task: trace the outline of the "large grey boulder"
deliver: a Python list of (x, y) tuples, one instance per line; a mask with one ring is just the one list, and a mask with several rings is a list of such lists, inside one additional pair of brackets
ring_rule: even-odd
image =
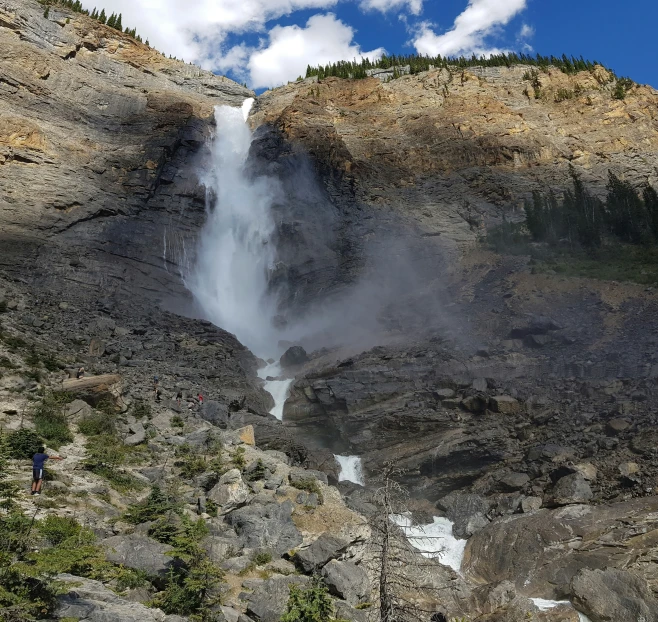
[(303, 540), (292, 519), (293, 504), (287, 501), (281, 504), (275, 503), (250, 505), (236, 510), (227, 515), (226, 521), (234, 527), (244, 547), (258, 549), (269, 549), (280, 555), (298, 546)]
[(150, 575), (164, 575), (173, 563), (173, 558), (165, 554), (173, 549), (170, 546), (157, 542), (144, 535), (136, 534), (114, 536), (103, 540), (99, 543), (104, 550), (108, 561), (145, 572)]
[(249, 488), (242, 479), (241, 472), (237, 469), (230, 470), (221, 477), (219, 483), (212, 488), (207, 494), (207, 498), (219, 505), (219, 514), (225, 514), (245, 504), (249, 498)]
[(647, 582), (638, 576), (628, 571), (609, 568), (604, 570), (582, 569), (573, 579), (571, 585), (574, 606), (589, 617), (594, 622), (636, 622), (640, 620), (647, 622), (658, 622), (658, 602), (649, 588)]
[(289, 577), (274, 577), (265, 581), (256, 588), (253, 593), (247, 596), (247, 614), (260, 622), (277, 622), (286, 610), (286, 606), (290, 595), (290, 585), (305, 586), (310, 582), (310, 578), (301, 576), (291, 576)]
[(553, 489), (553, 502), (557, 505), (565, 505), (586, 503), (592, 499), (593, 495), (591, 488), (583, 476), (579, 473), (573, 473), (558, 480)]
[(316, 480), (326, 484), (328, 483), (328, 478), (325, 472), (309, 469), (305, 469), (298, 467), (296, 467), (290, 470), (289, 479), (290, 483), (294, 486), (299, 485), (303, 486), (310, 481)]
[(362, 568), (351, 562), (342, 562), (334, 560), (330, 560), (322, 569), (322, 575), (331, 593), (346, 601), (351, 605), (356, 605), (365, 600), (369, 594), (370, 590), (368, 575)]
[(174, 617), (165, 615), (161, 610), (147, 607), (143, 604), (126, 600), (110, 590), (100, 582), (68, 574), (60, 574), (57, 579), (69, 585), (68, 592), (58, 597), (57, 619), (72, 619), (93, 622), (174, 622)]
[(328, 561), (337, 557), (346, 549), (349, 544), (347, 541), (325, 533), (318, 538), (307, 548), (297, 552), (295, 556), (295, 561), (304, 571), (308, 573), (316, 571), (324, 566)]

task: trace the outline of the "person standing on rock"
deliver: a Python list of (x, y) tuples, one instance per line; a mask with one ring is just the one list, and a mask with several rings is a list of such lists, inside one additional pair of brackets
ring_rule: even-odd
[(182, 399), (183, 398), (183, 394), (182, 390), (179, 390), (176, 396), (176, 399), (178, 407), (180, 408)]
[(45, 464), (46, 460), (50, 459), (59, 460), (63, 460), (63, 458), (56, 456), (52, 456), (45, 454), (45, 449), (42, 445), (38, 450), (38, 453), (34, 454), (33, 459), (33, 480), (31, 490), (31, 495), (40, 495), (43, 479)]
[(84, 367), (80, 367), (76, 375), (76, 378), (79, 379), (83, 378), (85, 373), (85, 371)]

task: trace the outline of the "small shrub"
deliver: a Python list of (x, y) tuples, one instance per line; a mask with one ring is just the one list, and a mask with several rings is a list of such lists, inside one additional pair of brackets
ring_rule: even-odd
[(115, 582), (116, 590), (122, 592), (128, 589), (135, 589), (143, 586), (148, 583), (148, 577), (146, 572), (121, 566), (116, 571)]
[(181, 470), (180, 475), (185, 479), (190, 479), (205, 472), (207, 468), (207, 464), (202, 456), (189, 456), (179, 464)]
[(252, 470), (247, 474), (246, 479), (251, 482), (263, 479), (266, 474), (266, 468), (264, 464), (259, 457), (256, 464)]
[(171, 427), (176, 427), (183, 428), (185, 424), (183, 420), (180, 416), (176, 415), (171, 418)]
[(322, 584), (319, 580), (315, 579), (309, 587), (304, 589), (294, 585), (290, 585), (290, 594), (287, 605), (287, 611), (281, 618), (281, 622), (328, 622), (333, 617), (334, 611), (332, 601), (329, 595), (327, 587)]
[(41, 360), (33, 346), (25, 357), (25, 361), (28, 365), (32, 367), (36, 367), (40, 365)]
[(211, 499), (207, 499), (206, 502), (206, 510), (205, 508), (206, 514), (207, 514), (212, 517), (217, 517), (219, 508), (218, 504)]
[(87, 443), (86, 456), (82, 464), (88, 470), (106, 479), (114, 488), (120, 492), (139, 489), (143, 487), (142, 483), (119, 467), (126, 463), (129, 449), (125, 446), (113, 435), (103, 435), (90, 437)]
[(568, 100), (573, 99), (575, 95), (574, 91), (569, 90), (562, 88), (560, 88), (555, 95), (554, 100), (557, 104), (558, 103)]
[(231, 455), (231, 460), (235, 468), (242, 470), (246, 467), (245, 452), (245, 448), (239, 445)]
[(164, 544), (171, 544), (180, 531), (180, 524), (166, 518), (159, 518), (148, 530), (148, 536)]
[(43, 365), (48, 371), (53, 372), (58, 371), (60, 367), (58, 362), (56, 358), (51, 354), (46, 354), (42, 360)]
[(112, 435), (116, 435), (116, 430), (114, 421), (112, 417), (108, 417), (107, 414), (101, 413), (93, 413), (82, 418), (78, 425), (79, 432), (87, 436)]
[(130, 506), (124, 515), (124, 520), (132, 524), (140, 524), (149, 521), (153, 521), (162, 518), (169, 512), (178, 510), (177, 505), (169, 499), (168, 495), (162, 492), (159, 486), (153, 486), (148, 498), (142, 502)]
[(324, 500), (322, 492), (318, 482), (315, 478), (310, 477), (306, 479), (299, 480), (292, 484), (293, 487), (310, 493), (315, 493), (318, 497), (320, 503), (322, 504)]
[(73, 441), (73, 436), (68, 426), (68, 423), (62, 409), (63, 405), (66, 400), (65, 396), (51, 393), (45, 396), (42, 401), (33, 408), (32, 416), (37, 433), (47, 441), (47, 443), (56, 449), (63, 444)]
[(11, 352), (15, 352), (18, 350), (27, 346), (27, 344), (22, 338), (9, 335), (2, 333), (4, 334), (0, 334), (0, 338), (5, 344)]
[(271, 553), (267, 552), (259, 552), (253, 556), (253, 561), (257, 566), (261, 566), (269, 563), (272, 561), (272, 557)]
[(145, 417), (150, 419), (152, 414), (152, 410), (150, 404), (143, 400), (137, 400), (133, 405), (132, 415), (137, 419), (141, 419)]
[(8, 434), (8, 442), (10, 450), (10, 457), (17, 459), (30, 459), (34, 454), (38, 453), (38, 449), (44, 444), (40, 437), (35, 431), (26, 428), (22, 428)]
[(49, 515), (44, 519), (38, 522), (38, 531), (44, 536), (51, 546), (58, 546), (67, 539), (78, 535), (82, 529), (78, 522), (74, 519), (69, 517), (62, 517), (53, 515)]
[(10, 369), (17, 369), (18, 367), (17, 365), (13, 364), (10, 360), (10, 359), (5, 356), (0, 356), (0, 368)]

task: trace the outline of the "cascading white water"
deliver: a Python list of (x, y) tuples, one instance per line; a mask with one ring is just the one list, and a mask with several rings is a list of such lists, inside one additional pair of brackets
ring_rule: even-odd
[(414, 526), (410, 516), (399, 514), (390, 517), (393, 522), (401, 527), (410, 544), (421, 552), (423, 556), (435, 558), (442, 564), (453, 568), (456, 572), (460, 572), (466, 544), (466, 540), (455, 538), (452, 532), (453, 523), (449, 519), (442, 517), (434, 517), (432, 524)]
[(259, 377), (266, 380), (263, 387), (272, 397), (274, 401), (274, 406), (270, 412), (273, 415), (279, 420), (283, 420), (283, 410), (292, 380), (288, 379), (281, 380), (277, 379), (273, 380), (267, 380), (268, 377), (277, 378), (281, 372), (280, 363), (276, 362), (268, 365), (260, 369), (258, 373)]
[(339, 481), (350, 481), (365, 487), (363, 475), (361, 459), (359, 456), (352, 456), (334, 455), (340, 467), (339, 477)]
[(276, 302), (268, 292), (268, 272), (274, 266), (275, 254), (271, 239), (275, 227), (271, 209), (280, 192), (277, 180), (263, 176), (252, 177), (246, 174), (245, 166), (252, 138), (251, 133), (245, 121), (254, 100), (246, 100), (242, 109), (219, 105), (215, 110), (216, 134), (211, 147), (211, 165), (203, 180), (210, 197), (215, 199), (214, 207), (210, 210), (199, 240), (195, 265), (186, 282), (207, 318), (218, 326), (236, 335), (240, 341), (261, 357), (275, 354), (277, 340), (272, 325), (272, 319), (276, 313)]
[[(200, 237), (195, 265), (186, 282), (207, 318), (216, 325), (236, 335), (239, 340), (259, 356), (266, 358), (277, 354), (278, 337), (272, 323), (276, 310), (276, 301), (268, 291), (268, 271), (272, 269), (275, 258), (275, 250), (270, 240), (275, 228), (271, 208), (280, 193), (278, 181), (264, 176), (248, 176), (244, 169), (252, 139), (251, 133), (246, 123), (253, 101), (248, 98), (240, 109), (224, 106), (215, 107), (215, 116), (217, 131), (211, 147), (211, 165), (204, 179), (209, 196), (215, 200), (214, 208), (209, 210), (207, 220)], [(272, 395), (275, 405), (270, 412), (280, 420), (283, 416), (283, 408), (292, 380), (278, 380), (265, 381), (263, 388)], [(277, 377), (282, 373), (277, 362), (258, 370), (260, 378)]]

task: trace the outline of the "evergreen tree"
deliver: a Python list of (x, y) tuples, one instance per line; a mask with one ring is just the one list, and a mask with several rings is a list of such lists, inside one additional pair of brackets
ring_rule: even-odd
[(122, 14), (120, 13), (117, 18), (115, 22), (114, 27), (115, 28), (121, 32), (123, 31), (122, 23)]
[(43, 17), (47, 19), (49, 18), (49, 14), (50, 6), (46, 6), (46, 8), (43, 14)]
[(643, 197), (645, 206), (649, 219), (649, 224), (655, 240), (658, 242), (658, 194), (652, 186), (647, 186), (643, 192)]
[(113, 28), (115, 27), (116, 20), (116, 16), (113, 12), (109, 18), (108, 18), (107, 22), (107, 26)]
[(106, 16), (104, 9), (102, 9), (100, 14), (98, 18), (98, 21), (103, 24), (106, 24), (107, 19)]
[(91, 18), (94, 19), (98, 19), (98, 15), (96, 7), (94, 7), (93, 11), (92, 9)]
[(613, 172), (609, 170), (609, 180), (607, 186), (608, 194), (606, 204), (610, 232), (624, 241), (636, 244), (646, 240), (649, 234), (649, 220), (644, 203), (633, 187), (629, 182), (620, 180)]

